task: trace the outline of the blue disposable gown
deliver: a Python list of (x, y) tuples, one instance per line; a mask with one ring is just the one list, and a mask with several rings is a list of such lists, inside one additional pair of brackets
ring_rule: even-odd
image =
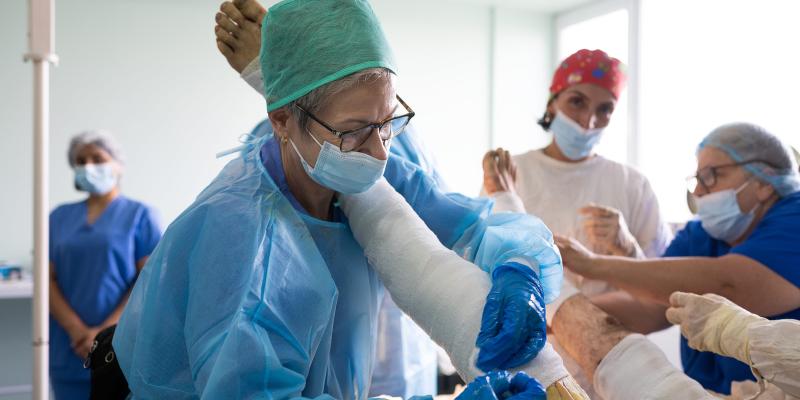
[[(262, 165), (260, 148), (273, 137), (268, 134), (246, 147), (242, 156), (228, 163), (217, 177), (171, 225), (137, 281), (113, 342), (118, 358), (135, 398), (315, 398), (366, 399), (374, 356), (376, 316), (382, 288), (345, 222), (318, 221), (297, 210)], [(546, 228), (538, 219), (525, 215), (497, 214), (503, 218), (488, 215), (492, 202), (440, 193), (431, 179), (412, 164), (391, 156), (384, 176), (406, 198), (441, 241), (489, 271), (511, 258), (522, 258), (542, 267), (544, 283), (556, 297), (562, 265)], [(494, 250), (483, 247), (505, 242)], [(507, 240), (491, 239), (498, 234)]]

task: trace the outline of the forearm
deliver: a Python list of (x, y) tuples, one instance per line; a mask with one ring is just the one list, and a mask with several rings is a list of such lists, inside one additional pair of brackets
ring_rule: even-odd
[(668, 306), (670, 294), (676, 291), (681, 291), (693, 293), (729, 293), (734, 282), (726, 278), (726, 273), (721, 266), (718, 258), (702, 257), (680, 258), (667, 258), (648, 260), (638, 260), (621, 257), (605, 256), (598, 256), (593, 265), (584, 276), (594, 279), (605, 280), (614, 286), (630, 293), (634, 296)]
[(51, 313), (58, 323), (68, 332), (72, 332), (87, 327), (81, 319), (68, 303), (55, 280), (51, 280), (50, 283), (49, 303)]
[(591, 302), (604, 311), (616, 318), (628, 329), (637, 333), (647, 334), (668, 328), (670, 325), (665, 316), (666, 306), (645, 300), (635, 298), (628, 293), (620, 290), (591, 297)]
[(578, 294), (565, 301), (558, 310), (553, 319), (552, 330), (561, 345), (578, 363), (591, 380), (597, 367), (609, 351), (625, 337), (631, 333), (615, 318), (591, 303), (587, 297)]

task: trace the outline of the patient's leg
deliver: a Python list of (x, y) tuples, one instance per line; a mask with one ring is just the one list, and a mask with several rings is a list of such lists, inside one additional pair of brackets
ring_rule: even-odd
[(631, 332), (625, 329), (619, 321), (593, 304), (583, 294), (576, 294), (562, 304), (553, 318), (552, 327), (553, 333), (564, 348), (579, 364), (591, 380), (597, 367), (608, 352)]
[(595, 389), (603, 398), (625, 400), (632, 399), (714, 399), (701, 385), (684, 374), (669, 362), (659, 348), (642, 335), (633, 333), (624, 328), (619, 321), (593, 304), (583, 295), (577, 294), (564, 301), (553, 316), (552, 329), (560, 344), (579, 364), (584, 371), (593, 381)]

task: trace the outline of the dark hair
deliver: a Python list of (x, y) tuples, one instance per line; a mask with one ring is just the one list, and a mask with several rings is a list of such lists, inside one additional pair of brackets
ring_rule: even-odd
[(545, 131), (549, 131), (550, 126), (552, 122), (553, 116), (547, 111), (547, 107), (549, 107), (557, 97), (558, 93), (550, 97), (547, 103), (547, 105), (542, 117), (537, 120), (537, 124), (541, 126)]

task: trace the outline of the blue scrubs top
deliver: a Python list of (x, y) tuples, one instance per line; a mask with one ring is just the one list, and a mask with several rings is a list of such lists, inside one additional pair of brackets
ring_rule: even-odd
[[(739, 254), (759, 262), (796, 286), (800, 287), (800, 221), (800, 192), (796, 192), (781, 199), (773, 205), (749, 237), (742, 243), (732, 248), (725, 242), (710, 237), (699, 221), (691, 221), (679, 232), (664, 253), (664, 257), (718, 257), (728, 254)], [(686, 339), (681, 337), (681, 357), (684, 370), (687, 375), (701, 383), (705, 388), (722, 394), (730, 394), (731, 381), (755, 380), (749, 367), (740, 361), (708, 352), (700, 352), (689, 347)], [(800, 308), (778, 315), (767, 317), (770, 319), (800, 319)]]
[[(87, 201), (58, 206), (50, 215), (50, 261), (54, 266), (58, 284), (67, 302), (87, 326), (98, 326), (111, 314), (134, 283), (137, 274), (136, 262), (152, 252), (161, 237), (161, 229), (153, 210), (144, 204), (119, 195), (107, 207), (92, 225), (87, 222)], [(68, 334), (51, 315), (50, 320), (50, 375), (55, 380), (89, 380), (89, 372), (82, 367), (83, 362), (72, 350)]]

